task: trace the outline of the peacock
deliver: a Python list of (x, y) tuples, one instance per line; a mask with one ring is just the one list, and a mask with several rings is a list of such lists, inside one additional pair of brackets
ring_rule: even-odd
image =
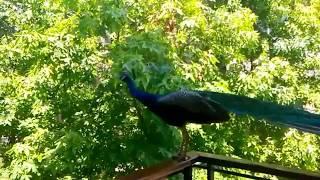
[(189, 141), (189, 136), (186, 127), (186, 123), (206, 124), (227, 122), (230, 118), (229, 113), (233, 113), (236, 115), (248, 115), (252, 116), (256, 119), (263, 119), (307, 132), (318, 134), (320, 134), (320, 114), (315, 114), (304, 110), (269, 102), (262, 101), (244, 96), (215, 92), (191, 90), (181, 90), (162, 95), (150, 93), (140, 90), (136, 85), (134, 81), (130, 76), (128, 72), (122, 72), (120, 78), (127, 84), (130, 94), (148, 108), (148, 109), (159, 117), (168, 124), (180, 128), (182, 135), (182, 141), (178, 155), (176, 156), (180, 159), (185, 158)]

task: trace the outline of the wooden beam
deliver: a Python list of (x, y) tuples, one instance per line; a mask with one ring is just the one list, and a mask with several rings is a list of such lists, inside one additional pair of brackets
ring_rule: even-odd
[(182, 171), (186, 168), (191, 167), (198, 157), (197, 155), (188, 157), (190, 158), (184, 161), (178, 161), (172, 160), (166, 161), (157, 165), (143, 169), (137, 171), (128, 176), (119, 177), (119, 180), (157, 180), (165, 178), (168, 176), (175, 174)]
[[(184, 172), (185, 175), (189, 174), (189, 176), (185, 176), (186, 180), (188, 177), (190, 180), (190, 169), (194, 166), (200, 166), (194, 163), (198, 162), (206, 163), (204, 167), (210, 171), (210, 168), (207, 167), (208, 164), (219, 167), (234, 168), (252, 171), (252, 172), (256, 172), (295, 179), (318, 179), (320, 180), (320, 176), (319, 172), (313, 172), (301, 170), (300, 169), (288, 168), (282, 166), (263, 163), (260, 163), (242, 159), (238, 159), (225, 156), (193, 151), (186, 154), (190, 158), (183, 161), (176, 161), (172, 160), (166, 161), (157, 165), (143, 169), (137, 171), (128, 176), (124, 176), (117, 179), (124, 180), (161, 180), (165, 179), (169, 176), (173, 175), (180, 172)], [(227, 172), (229, 170), (223, 169)]]

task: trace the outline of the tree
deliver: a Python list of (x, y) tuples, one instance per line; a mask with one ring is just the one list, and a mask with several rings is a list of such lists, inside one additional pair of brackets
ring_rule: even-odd
[[(285, 104), (294, 104), (316, 112), (320, 107), (319, 77), (320, 67), (320, 11), (319, 0), (305, 1), (202, 1), (198, 0), (164, 1), (99, 0), (91, 1), (66, 0), (28, 1), (0, 1), (0, 110), (0, 133), (1, 137), (0, 160), (0, 175), (12, 179), (69, 178), (109, 178), (129, 173), (135, 169), (154, 164), (173, 155), (179, 147), (180, 135), (176, 128), (169, 127), (131, 98), (117, 77), (124, 68), (130, 70), (139, 86), (151, 92), (163, 93), (183, 88), (202, 89), (240, 94)], [(206, 126), (188, 125), (189, 129), (192, 133), (192, 149), (202, 151), (240, 157), (257, 161), (268, 162), (311, 170), (318, 170), (319, 140), (317, 136), (267, 124), (263, 121), (254, 121), (249, 117), (233, 118), (229, 123)]]

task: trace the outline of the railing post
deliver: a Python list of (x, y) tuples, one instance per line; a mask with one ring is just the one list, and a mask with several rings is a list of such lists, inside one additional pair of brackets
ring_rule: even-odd
[(192, 180), (192, 166), (188, 167), (187, 167), (183, 170), (184, 180)]
[(214, 180), (214, 172), (212, 168), (212, 164), (209, 164), (208, 162), (207, 167), (207, 180)]

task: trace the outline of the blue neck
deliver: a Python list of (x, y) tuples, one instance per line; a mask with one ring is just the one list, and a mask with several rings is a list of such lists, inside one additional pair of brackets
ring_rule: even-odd
[(136, 86), (135, 82), (130, 78), (128, 77), (125, 82), (127, 83), (129, 90), (130, 94), (141, 102), (145, 105), (152, 105), (152, 103), (156, 102), (159, 96), (154, 94), (148, 93), (138, 89)]

